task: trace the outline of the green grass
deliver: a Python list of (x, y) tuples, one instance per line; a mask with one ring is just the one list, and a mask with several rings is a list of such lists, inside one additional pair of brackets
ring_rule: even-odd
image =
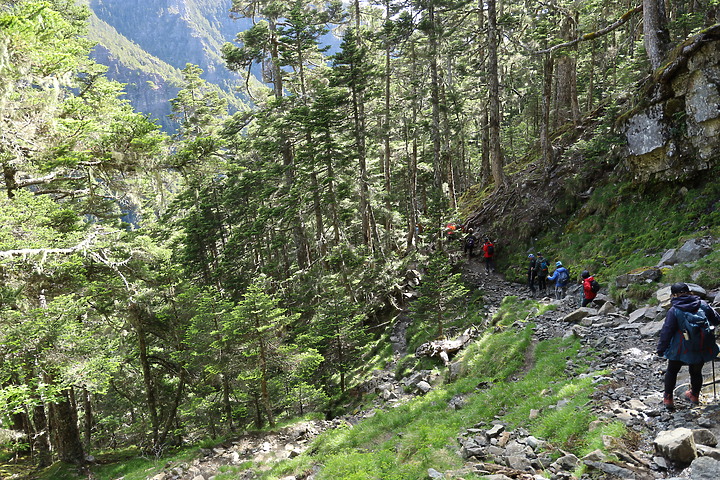
[[(261, 478), (272, 479), (305, 471), (314, 463), (324, 465), (317, 479), (411, 479), (424, 478), (431, 467), (440, 471), (458, 468), (464, 463), (458, 454), (459, 445), (456, 439), (464, 430), (482, 422), (489, 423), (500, 415), (509, 428), (525, 427), (534, 435), (548, 441), (550, 445), (582, 455), (602, 446), (602, 435), (611, 432), (621, 436), (625, 431), (616, 425), (601, 424), (600, 428), (591, 429), (590, 425), (597, 420), (590, 410), (590, 396), (595, 388), (590, 377), (580, 378), (568, 377), (565, 373), (567, 358), (576, 358), (579, 348), (578, 339), (555, 339), (542, 342), (534, 346), (532, 340), (532, 322), (525, 322), (527, 316), (545, 309), (534, 301), (522, 301), (510, 296), (505, 300), (493, 322), (495, 326), (463, 353), (460, 378), (454, 382), (436, 386), (429, 394), (387, 411), (381, 411), (355, 426), (329, 431), (317, 438), (309, 452), (290, 463), (278, 465)], [(447, 404), (455, 395), (462, 395), (467, 403), (459, 410), (449, 410)], [(531, 421), (530, 410), (540, 410), (540, 415)]]

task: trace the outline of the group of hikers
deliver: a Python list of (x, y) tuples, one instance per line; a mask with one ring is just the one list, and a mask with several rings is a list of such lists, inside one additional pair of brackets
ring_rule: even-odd
[[(706, 302), (692, 292), (686, 283), (676, 283), (671, 286), (671, 305), (666, 315), (656, 349), (656, 354), (668, 361), (664, 376), (663, 404), (668, 411), (675, 411), (674, 392), (679, 372), (683, 364), (688, 366), (690, 381), (689, 387), (681, 396), (693, 406), (699, 405), (703, 378), (702, 372), (704, 363), (717, 359), (720, 349), (715, 341), (714, 327), (720, 324), (720, 315)], [(554, 297), (559, 300), (566, 297), (571, 278), (570, 272), (560, 261), (556, 261), (554, 272), (549, 273), (549, 263), (542, 253), (528, 254), (527, 275), (527, 284), (533, 296), (538, 292), (543, 295), (547, 294), (548, 282), (554, 282)], [(495, 272), (495, 245), (486, 234), (482, 244), (472, 228), (468, 228), (463, 241), (463, 252), (472, 258), (476, 246), (481, 244), (486, 273)], [(581, 274), (582, 284), (582, 296), (581, 307), (586, 307), (596, 299), (601, 284), (585, 269)], [(466, 230), (462, 227), (452, 224), (447, 229), (448, 236), (458, 238)]]
[(495, 245), (487, 235), (482, 236), (483, 240), (481, 244), (480, 240), (480, 236), (475, 232), (473, 228), (465, 228), (464, 226), (451, 223), (446, 226), (446, 233), (449, 238), (460, 237), (464, 231), (467, 234), (462, 238), (463, 252), (467, 254), (469, 259), (474, 256), (475, 247), (481, 245), (482, 255), (485, 266), (485, 270), (486, 274), (495, 272)]
[[(566, 267), (564, 267), (561, 261), (556, 261), (554, 272), (550, 276), (548, 262), (545, 258), (542, 253), (538, 252), (537, 256), (531, 253), (528, 257), (527, 278), (528, 286), (533, 297), (538, 289), (541, 295), (547, 295), (547, 282), (555, 282), (554, 294), (555, 298), (559, 300), (566, 297), (568, 286), (570, 282), (570, 273)], [(581, 307), (585, 307), (591, 303), (596, 297), (600, 289), (600, 285), (589, 271), (585, 270), (581, 274), (583, 290), (583, 297), (581, 303)]]

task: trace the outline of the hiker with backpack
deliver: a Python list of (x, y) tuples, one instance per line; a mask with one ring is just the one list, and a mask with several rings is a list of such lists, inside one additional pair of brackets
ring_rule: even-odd
[(699, 404), (700, 393), (703, 382), (703, 364), (716, 358), (720, 350), (715, 342), (714, 327), (720, 323), (720, 318), (713, 308), (692, 293), (686, 283), (676, 283), (671, 286), (671, 307), (668, 311), (661, 331), (656, 353), (668, 360), (664, 381), (664, 390), (663, 403), (666, 409), (674, 411), (675, 407), (673, 394), (677, 381), (677, 376), (682, 366), (687, 364), (690, 376), (690, 387), (683, 396), (694, 406)]
[(528, 259), (529, 263), (527, 271), (528, 286), (531, 292), (531, 295), (534, 296), (536, 292), (535, 285), (535, 281), (537, 273), (537, 260), (534, 254), (529, 254)]
[(559, 300), (563, 299), (567, 293), (567, 286), (570, 278), (569, 271), (564, 267), (560, 261), (556, 261), (556, 268), (552, 275), (552, 276), (547, 277), (547, 281), (555, 281), (555, 298)]
[(468, 234), (465, 238), (464, 242), (463, 251), (464, 253), (468, 253), (468, 258), (472, 258), (473, 254), (474, 247), (477, 241), (474, 235), (472, 227), (468, 229)]
[(590, 273), (586, 269), (581, 273), (583, 288), (583, 299), (580, 307), (584, 307), (591, 303), (596, 297), (600, 289), (600, 285)]
[(490, 273), (495, 271), (494, 254), (494, 244), (490, 241), (489, 237), (485, 237), (485, 242), (483, 245), (483, 253), (485, 262), (485, 266), (486, 274)]
[(548, 270), (548, 262), (544, 257), (542, 253), (538, 252), (536, 260), (536, 276), (538, 284), (538, 290), (544, 294), (546, 294), (547, 290), (547, 285), (546, 281), (549, 273)]

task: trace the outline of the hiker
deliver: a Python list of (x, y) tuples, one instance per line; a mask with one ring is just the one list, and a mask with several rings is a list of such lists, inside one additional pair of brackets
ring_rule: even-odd
[(544, 294), (546, 294), (547, 290), (547, 285), (546, 281), (549, 273), (548, 270), (548, 263), (541, 252), (538, 251), (536, 261), (536, 276), (538, 284), (538, 290)]
[(584, 307), (591, 303), (596, 297), (600, 287), (599, 283), (595, 279), (587, 270), (584, 270), (581, 275), (582, 279), (583, 291), (583, 299), (580, 307)]
[(552, 275), (552, 276), (547, 277), (547, 281), (555, 281), (555, 298), (559, 300), (563, 299), (567, 293), (567, 286), (569, 279), (569, 271), (564, 267), (560, 261), (556, 261), (556, 268)]
[(531, 295), (534, 296), (536, 291), (535, 288), (535, 281), (537, 273), (537, 260), (534, 254), (529, 254), (528, 257), (529, 263), (527, 272), (528, 286), (531, 292)]
[(494, 244), (490, 241), (489, 237), (485, 236), (485, 242), (483, 245), (483, 252), (485, 263), (485, 269), (487, 274), (491, 272), (495, 272), (494, 253)]
[(690, 387), (683, 395), (693, 405), (698, 405), (703, 380), (702, 369), (705, 362), (714, 360), (720, 350), (715, 342), (714, 327), (720, 323), (720, 317), (707, 303), (691, 293), (687, 283), (676, 283), (671, 286), (671, 307), (668, 311), (661, 331), (656, 353), (668, 360), (664, 381), (664, 390), (663, 403), (666, 409), (673, 411), (675, 407), (673, 393), (676, 385), (678, 373), (683, 365), (687, 365), (690, 376)]
[(468, 258), (471, 258), (473, 256), (473, 252), (476, 241), (472, 228), (468, 228), (468, 234), (465, 238), (464, 242), (463, 251), (464, 253), (468, 253)]

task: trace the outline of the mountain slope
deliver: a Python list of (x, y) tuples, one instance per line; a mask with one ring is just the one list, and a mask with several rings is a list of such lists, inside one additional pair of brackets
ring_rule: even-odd
[[(204, 71), (203, 78), (217, 87), (229, 103), (231, 111), (247, 109), (247, 100), (237, 88), (245, 83), (243, 77), (226, 69), (219, 53), (222, 44), (233, 39), (237, 33), (247, 27), (248, 21), (229, 18), (230, 0), (211, 1), (207, 0), (84, 0), (92, 12), (88, 37), (98, 43), (94, 53), (96, 61), (109, 67), (108, 77), (126, 84), (128, 98), (134, 107), (156, 119), (169, 132), (175, 127), (167, 117), (170, 112), (169, 100), (177, 95), (182, 79), (180, 70), (190, 63), (200, 66)], [(258, 83), (253, 77), (250, 82)]]

